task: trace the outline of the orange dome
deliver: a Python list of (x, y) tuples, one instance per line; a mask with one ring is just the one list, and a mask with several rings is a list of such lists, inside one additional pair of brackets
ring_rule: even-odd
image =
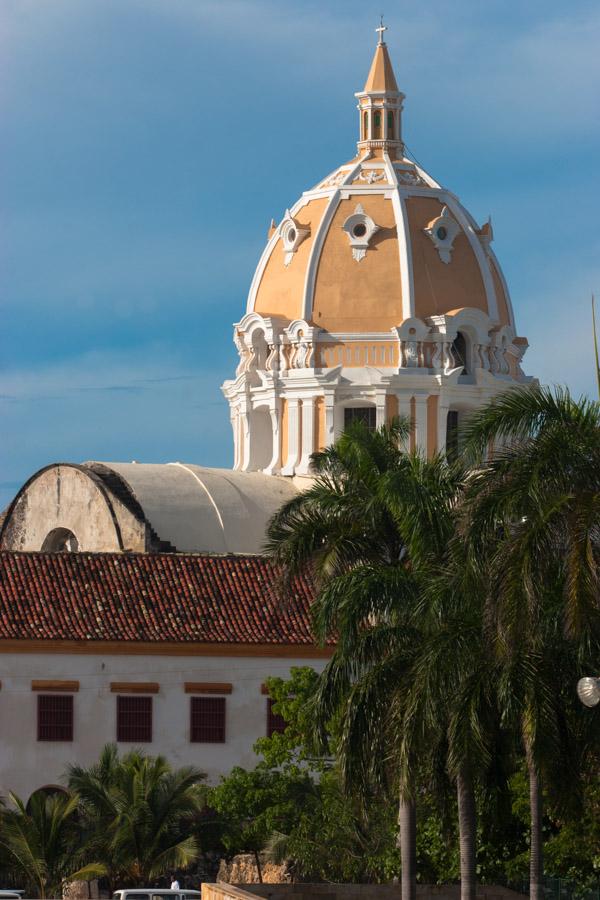
[[(497, 260), (490, 247), (492, 232), (489, 222), (480, 229), (456, 197), (407, 159), (392, 160), (386, 152), (379, 157), (366, 153), (338, 169), (315, 188), (304, 193), (284, 221), (295, 231), (305, 230), (305, 236), (294, 251), (288, 251), (282, 226), (274, 230), (261, 259), (249, 293), (247, 312), (305, 320), (333, 332), (369, 332), (386, 330), (411, 317), (425, 318), (465, 307), (480, 309), (499, 325), (515, 326), (508, 291)], [(361, 258), (357, 259), (343, 225), (361, 206), (358, 216), (369, 217), (377, 227)], [(439, 241), (432, 225), (446, 232), (444, 241)], [(451, 240), (448, 225), (456, 231)]]
[(452, 193), (438, 185), (429, 175), (405, 157), (399, 131), (403, 95), (398, 90), (385, 44), (378, 45), (364, 92), (358, 94), (362, 133), (357, 156), (303, 195), (273, 231), (252, 282), (246, 311), (268, 316), (279, 316), (291, 321), (299, 318), (332, 332), (371, 332), (387, 330), (412, 317), (427, 318), (465, 307), (481, 310), (496, 324), (515, 327), (506, 284), (490, 245), (493, 235), (489, 222), (481, 229)]

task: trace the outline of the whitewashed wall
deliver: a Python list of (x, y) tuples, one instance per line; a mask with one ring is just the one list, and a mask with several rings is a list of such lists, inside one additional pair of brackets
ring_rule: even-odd
[[(207, 774), (209, 783), (214, 783), (235, 765), (251, 766), (257, 761), (251, 749), (254, 741), (266, 733), (266, 698), (261, 692), (261, 685), (268, 676), (287, 677), (291, 667), (308, 665), (321, 672), (326, 660), (241, 657), (132, 656), (120, 655), (6, 653), (0, 656), (0, 792), (4, 797), (10, 789), (26, 799), (38, 787), (62, 783), (66, 766), (73, 761), (87, 766), (96, 760), (103, 745), (116, 739), (116, 717), (117, 695), (110, 692), (110, 682), (159, 682), (161, 691), (153, 696), (153, 742), (141, 745), (151, 754), (163, 753), (174, 767), (192, 763)], [(31, 691), (31, 680), (79, 680), (80, 688), (74, 695), (74, 740), (70, 742), (37, 742), (37, 692)], [(217, 744), (190, 743), (190, 696), (183, 691), (185, 681), (206, 682), (232, 682), (233, 690), (226, 698), (226, 742)], [(121, 752), (131, 748), (134, 744), (119, 744)]]

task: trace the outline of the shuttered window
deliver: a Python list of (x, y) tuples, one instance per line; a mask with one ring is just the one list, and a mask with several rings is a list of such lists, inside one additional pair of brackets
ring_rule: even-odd
[(358, 422), (364, 425), (370, 430), (376, 430), (376, 410), (374, 406), (369, 407), (346, 407), (344, 410), (344, 429)]
[(117, 696), (117, 742), (152, 742), (152, 697), (144, 696)]
[(225, 743), (226, 705), (225, 697), (191, 697), (191, 719), (190, 738), (191, 742), (208, 743)]
[(38, 705), (37, 728), (37, 741), (73, 741), (73, 699), (72, 695), (56, 694), (40, 694), (37, 698)]
[(275, 702), (272, 698), (267, 698), (267, 736), (271, 737), (273, 733), (285, 731), (287, 724), (284, 718), (280, 714), (273, 712), (273, 706)]

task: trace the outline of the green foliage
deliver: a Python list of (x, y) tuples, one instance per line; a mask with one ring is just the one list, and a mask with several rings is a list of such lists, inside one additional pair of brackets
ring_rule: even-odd
[(91, 862), (93, 849), (86, 841), (82, 842), (77, 820), (78, 800), (76, 795), (68, 796), (62, 793), (49, 794), (42, 789), (32, 794), (27, 805), (15, 794), (9, 795), (14, 808), (3, 810), (0, 834), (0, 842), (6, 850), (9, 870), (27, 886), (29, 896), (50, 897), (61, 896), (63, 883), (67, 881), (92, 879), (105, 873), (105, 865)]
[(173, 771), (163, 756), (151, 757), (136, 749), (119, 758), (116, 745), (105, 745), (98, 763), (88, 768), (73, 765), (68, 768), (69, 787), (78, 795), (82, 820), (82, 828), (99, 858), (106, 860), (109, 881), (134, 886), (143, 885), (171, 870), (188, 866), (197, 858), (199, 850), (197, 839), (190, 834), (193, 822), (203, 803), (202, 774), (190, 766)]
[[(289, 680), (270, 677), (267, 681), (269, 692), (275, 701), (274, 710), (286, 719), (286, 731), (258, 740), (254, 748), (263, 758), (253, 770), (235, 769), (208, 793), (208, 803), (221, 816), (222, 840), (229, 853), (248, 852), (258, 853), (266, 848), (272, 861), (288, 860), (298, 878), (340, 881), (388, 881), (398, 870), (395, 813), (388, 805), (373, 803), (365, 813), (356, 800), (343, 791), (339, 775), (330, 756), (318, 753), (311, 738), (310, 701), (318, 682), (318, 674), (307, 666), (291, 669)], [(331, 725), (331, 742), (335, 743), (335, 726)]]
[[(313, 712), (310, 705), (310, 701), (316, 690), (319, 680), (318, 674), (311, 667), (292, 667), (289, 679), (270, 677), (265, 680), (270, 697), (274, 700), (274, 711), (283, 716), (286, 722), (285, 732), (274, 732), (271, 737), (260, 738), (255, 745), (255, 752), (262, 756), (267, 766), (288, 768), (295, 766), (321, 772), (328, 766), (327, 758), (319, 751), (313, 738)], [(335, 728), (331, 721), (327, 729), (329, 733)]]

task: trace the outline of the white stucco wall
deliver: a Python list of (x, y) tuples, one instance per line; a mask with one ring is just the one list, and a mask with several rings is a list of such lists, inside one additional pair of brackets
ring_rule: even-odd
[[(48, 653), (44, 654), (8, 653), (0, 655), (0, 792), (4, 797), (10, 789), (26, 799), (37, 787), (62, 783), (66, 766), (73, 761), (86, 766), (96, 760), (103, 745), (116, 739), (116, 717), (117, 695), (110, 692), (110, 682), (159, 682), (161, 691), (153, 696), (153, 742), (141, 745), (151, 754), (163, 753), (174, 767), (192, 763), (207, 774), (209, 783), (213, 783), (235, 765), (251, 766), (257, 761), (251, 749), (254, 741), (266, 733), (266, 697), (261, 694), (261, 685), (269, 675), (287, 677), (291, 667), (308, 665), (321, 672), (326, 660), (254, 657), (200, 657)], [(74, 742), (37, 742), (37, 692), (31, 691), (31, 680), (79, 680), (80, 688), (74, 695)], [(185, 682), (232, 682), (233, 690), (226, 698), (226, 742), (216, 744), (190, 743), (190, 696), (183, 691)], [(118, 747), (124, 752), (135, 745), (122, 743)]]

